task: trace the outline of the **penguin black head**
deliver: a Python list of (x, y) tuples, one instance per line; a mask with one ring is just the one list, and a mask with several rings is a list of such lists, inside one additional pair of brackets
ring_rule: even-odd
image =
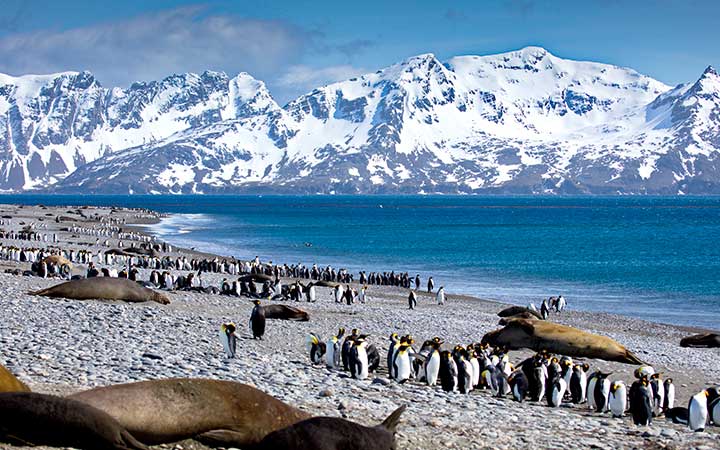
[(338, 331), (338, 337), (340, 337), (344, 335), (345, 333), (345, 329), (344, 327), (340, 327)]
[(355, 329), (352, 329), (351, 333), (353, 336), (357, 336), (359, 332), (357, 328), (353, 328)]
[(715, 399), (720, 398), (720, 389), (716, 387), (710, 387), (712, 388), (708, 388), (704, 391), (708, 399), (708, 403), (710, 403), (715, 400)]
[(260, 303), (260, 300), (257, 300), (257, 299), (253, 301), (253, 304), (258, 305), (260, 305), (261, 301)]

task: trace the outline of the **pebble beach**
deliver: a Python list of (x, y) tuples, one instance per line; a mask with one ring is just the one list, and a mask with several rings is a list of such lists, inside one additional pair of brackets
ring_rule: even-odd
[[(308, 322), (269, 320), (263, 341), (253, 339), (247, 324), (253, 305), (249, 298), (180, 291), (166, 292), (171, 304), (65, 300), (33, 296), (27, 293), (57, 284), (62, 280), (0, 272), (0, 362), (35, 391), (63, 395), (93, 387), (142, 380), (175, 377), (198, 377), (237, 381), (252, 385), (283, 401), (316, 415), (342, 417), (366, 425), (378, 424), (399, 405), (408, 405), (398, 430), (398, 449), (569, 448), (720, 448), (720, 427), (708, 426), (705, 432), (695, 432), (658, 416), (649, 427), (636, 427), (630, 417), (618, 418), (590, 411), (585, 405), (564, 404), (558, 408), (548, 408), (545, 402), (516, 402), (509, 398), (494, 398), (487, 392), (451, 393), (413, 381), (400, 385), (388, 379), (385, 358), (391, 332), (413, 335), (418, 343), (438, 335), (450, 343), (468, 344), (479, 341), (485, 333), (499, 328), (497, 313), (507, 305), (468, 296), (449, 295), (445, 305), (436, 305), (434, 295), (418, 292), (418, 309), (407, 310), (407, 289), (370, 285), (366, 304), (335, 304), (331, 288), (318, 288), (318, 302), (291, 302), (311, 315)], [(720, 349), (680, 348), (679, 339), (702, 330), (648, 322), (612, 314), (574, 311), (571, 298), (569, 311), (551, 315), (549, 320), (615, 339), (676, 384), (676, 406), (685, 406), (690, 396), (709, 386), (720, 385)], [(2, 246), (71, 248), (104, 251), (117, 246), (118, 239), (68, 231), (73, 224), (90, 229), (103, 226), (102, 218), (112, 216), (124, 230), (147, 236), (144, 226), (158, 221), (161, 215), (150, 211), (103, 208), (82, 208), (83, 215), (67, 213), (78, 207), (24, 207), (0, 205), (4, 231), (19, 231), (28, 225), (53, 238), (43, 242), (1, 238)], [(381, 352), (380, 371), (363, 380), (352, 379), (350, 374), (311, 364), (304, 342), (311, 331), (326, 340), (340, 327), (360, 329)], [(230, 321), (238, 323), (238, 354), (233, 360), (226, 357), (218, 337), (219, 324)], [(632, 383), (634, 366), (589, 359), (590, 370), (612, 371), (611, 379)], [(30, 263), (1, 260), (0, 270), (29, 270)], [(226, 274), (204, 273), (203, 283), (219, 287)], [(192, 440), (158, 448), (193, 449), (207, 448)], [(174, 247), (170, 256), (204, 257), (209, 255)], [(511, 362), (518, 363), (533, 353), (528, 351), (512, 351)], [(140, 269), (139, 279), (148, 280), (151, 271)], [(76, 264), (74, 273), (83, 274), (87, 268)], [(264, 260), (274, 260), (273, 255), (259, 255)], [(538, 292), (538, 300), (550, 293)]]

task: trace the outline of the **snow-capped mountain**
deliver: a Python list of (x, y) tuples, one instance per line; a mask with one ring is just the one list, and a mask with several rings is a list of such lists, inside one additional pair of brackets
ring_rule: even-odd
[(53, 75), (12, 77), (0, 74), (0, 190), (20, 190), (46, 186), (55, 182), (85, 164), (117, 151), (141, 145), (150, 145), (181, 131), (235, 118), (267, 113), (278, 108), (262, 83), (243, 73), (230, 80), (224, 73), (206, 72), (201, 75), (192, 74), (174, 75), (157, 82), (135, 83), (126, 89), (104, 89), (89, 72), (77, 73), (68, 72)]
[[(26, 188), (51, 183), (72, 172), (53, 187), (56, 191), (160, 193), (206, 192), (385, 193), (450, 193), (495, 192), (518, 193), (720, 193), (720, 76), (709, 67), (697, 82), (672, 88), (632, 70), (604, 64), (565, 60), (535, 46), (499, 55), (454, 57), (443, 64), (430, 54), (417, 56), (371, 74), (315, 89), (280, 108), (260, 82), (243, 73), (232, 81), (222, 74), (184, 75), (153, 83), (132, 85), (128, 90), (104, 90), (87, 74), (63, 74), (36, 81), (32, 78), (0, 79), (0, 118), (8, 130), (1, 145), (5, 167), (23, 167), (24, 184), (9, 184), (11, 170), (5, 169), (6, 189)], [(44, 164), (45, 172), (33, 167), (38, 157)], [(62, 159), (64, 172), (51, 163)], [(17, 122), (17, 104), (24, 108)], [(53, 135), (55, 140), (36, 137)]]

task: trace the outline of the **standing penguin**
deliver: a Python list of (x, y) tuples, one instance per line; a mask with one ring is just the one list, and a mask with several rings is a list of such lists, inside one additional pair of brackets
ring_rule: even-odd
[(399, 347), (400, 344), (398, 334), (393, 332), (390, 336), (390, 344), (388, 348), (387, 356), (387, 360), (388, 372), (390, 378), (394, 378), (394, 374), (393, 363), (395, 353)]
[(608, 404), (610, 389), (610, 382), (608, 378), (611, 373), (607, 373), (607, 374), (599, 372), (595, 386), (594, 393), (595, 412), (604, 412), (608, 410)]
[(597, 383), (599, 371), (596, 371), (589, 376), (587, 385), (586, 394), (587, 404), (589, 409), (594, 410), (595, 408), (595, 402), (594, 397), (595, 387)]
[(358, 379), (363, 380), (368, 378), (369, 370), (369, 366), (368, 357), (365, 345), (366, 345), (365, 338), (362, 335), (353, 341), (349, 357), (349, 364), (352, 377)]
[(648, 426), (652, 423), (652, 392), (648, 380), (646, 376), (643, 376), (631, 385), (629, 398), (630, 402), (630, 411), (635, 425)]
[(369, 344), (366, 346), (366, 350), (368, 361), (368, 368), (369, 372), (375, 372), (379, 366), (380, 362), (380, 356), (378, 350), (374, 344)]
[(547, 320), (549, 316), (549, 309), (548, 304), (546, 299), (544, 299), (541, 305), (541, 311), (540, 309), (541, 316), (543, 320)]
[(461, 393), (468, 394), (472, 389), (472, 383), (473, 371), (471, 363), (467, 360), (467, 351), (461, 346), (455, 347), (455, 354), (454, 356), (457, 367), (458, 377), (457, 375), (458, 383), (458, 388)]
[(427, 284), (427, 289), (428, 293), (431, 293), (433, 291), (434, 287), (434, 282), (432, 277), (429, 277)]
[(716, 426), (720, 426), (720, 398), (716, 398), (711, 402), (709, 402), (708, 410), (711, 422)]
[(579, 404), (584, 403), (586, 399), (587, 378), (586, 371), (590, 367), (586, 364), (582, 365), (578, 364), (573, 367), (569, 385), (572, 401), (572, 403)]
[(626, 386), (623, 381), (618, 380), (611, 383), (608, 403), (608, 407), (614, 417), (619, 418), (623, 417), (627, 406), (627, 395)]
[(326, 366), (329, 368), (334, 369), (339, 367), (341, 355), (341, 349), (342, 345), (341, 340), (345, 333), (345, 329), (341, 327), (338, 332), (337, 336), (332, 336), (328, 341), (326, 347)]
[(560, 360), (561, 371), (561, 375), (565, 380), (567, 387), (568, 385), (569, 388), (573, 372), (573, 361), (571, 357), (563, 356)]
[(402, 343), (399, 347), (395, 354), (393, 362), (394, 378), (397, 382), (402, 383), (406, 382), (411, 377), (411, 368), (410, 353), (409, 351), (410, 345), (406, 343)]
[(306, 289), (306, 298), (307, 302), (312, 302), (312, 303), (316, 302), (317, 297), (316, 294), (316, 290), (314, 284), (311, 283)]
[(409, 309), (414, 310), (417, 305), (417, 298), (415, 292), (411, 290), (409, 294), (408, 299)]
[(324, 356), (326, 352), (326, 344), (320, 341), (320, 338), (314, 333), (310, 333), (307, 339), (306, 343), (306, 347), (309, 352), (311, 361), (314, 364), (321, 364)]
[(709, 391), (706, 389), (696, 394), (690, 398), (688, 406), (688, 426), (693, 431), (699, 432), (704, 431), (707, 423), (708, 415), (708, 401)]
[(444, 305), (445, 303), (446, 298), (444, 290), (444, 286), (441, 286), (438, 290), (438, 291), (436, 295), (436, 300), (438, 305)]
[(265, 332), (265, 327), (266, 323), (264, 307), (260, 304), (260, 300), (254, 300), (253, 302), (255, 305), (251, 313), (250, 322), (250, 327), (253, 335), (253, 339), (262, 339)]
[(339, 284), (335, 286), (334, 291), (334, 295), (335, 303), (342, 303), (343, 293), (344, 293), (342, 285)]
[(541, 401), (545, 395), (547, 379), (547, 370), (540, 361), (536, 361), (532, 370), (531, 375), (529, 378), (529, 394), (532, 401)]
[(347, 336), (344, 341), (341, 348), (341, 356), (342, 366), (347, 372), (349, 369), (349, 359), (350, 351), (354, 342), (359, 336), (358, 329), (352, 329), (351, 335)]
[(441, 364), (440, 361), (439, 343), (435, 341), (431, 341), (431, 349), (425, 360), (424, 367), (425, 376), (426, 382), (428, 386), (434, 386), (437, 382)]
[(665, 395), (665, 391), (663, 382), (661, 378), (662, 374), (659, 372), (652, 375), (650, 379), (650, 383), (653, 394), (653, 412), (654, 416), (658, 416), (662, 414)]
[(458, 381), (458, 369), (454, 359), (449, 351), (442, 351), (440, 354), (440, 360), (439, 377), (442, 389), (447, 392), (453, 392), (457, 389)]
[(219, 335), (222, 344), (226, 354), (227, 354), (228, 358), (234, 358), (236, 353), (237, 340), (238, 340), (237, 336), (235, 335), (236, 327), (234, 323), (230, 322), (228, 323), (224, 323), (220, 326)]
[(562, 403), (563, 398), (567, 388), (567, 384), (564, 378), (560, 377), (557, 373), (554, 378), (550, 380), (549, 387), (548, 385), (549, 391), (547, 397), (548, 406), (553, 407), (559, 407)]
[(512, 373), (508, 380), (514, 400), (522, 403), (527, 395), (529, 388), (529, 384), (527, 378), (522, 370), (517, 370)]
[(674, 408), (675, 394), (675, 386), (671, 377), (664, 380), (664, 384), (665, 396), (663, 404), (663, 411), (667, 411)]
[(480, 364), (475, 350), (472, 345), (468, 345), (467, 349), (468, 353), (468, 359), (472, 367), (473, 371), (472, 384), (473, 388), (479, 387), (480, 381)]

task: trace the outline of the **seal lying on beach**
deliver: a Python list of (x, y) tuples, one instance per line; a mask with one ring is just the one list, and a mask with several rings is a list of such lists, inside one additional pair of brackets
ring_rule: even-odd
[(301, 309), (285, 305), (264, 305), (265, 319), (280, 319), (298, 321), (309, 321), (309, 314)]
[(681, 339), (680, 344), (681, 347), (712, 348), (720, 347), (720, 335), (713, 333), (705, 333), (689, 336)]
[(341, 418), (317, 417), (302, 421), (283, 429), (270, 433), (252, 450), (273, 450), (277, 449), (294, 450), (340, 450), (352, 448), (354, 450), (392, 450), (396, 449), (395, 432), (401, 415), (407, 407), (403, 406), (396, 410), (379, 425), (374, 427), (367, 427)]
[(538, 351), (544, 350), (549, 352), (568, 356), (594, 358), (638, 365), (643, 363), (637, 356), (612, 339), (607, 337), (589, 333), (567, 326), (544, 321), (521, 319), (511, 319), (504, 328), (487, 333), (482, 339), (482, 344), (488, 344), (495, 347), (506, 347), (510, 349), (517, 349), (526, 348)]
[(47, 264), (53, 263), (57, 265), (58, 267), (62, 267), (63, 265), (67, 265), (71, 270), (73, 267), (73, 265), (69, 260), (62, 256), (58, 255), (50, 255), (41, 260)]
[(154, 301), (163, 304), (170, 304), (169, 300), (165, 295), (142, 286), (136, 282), (122, 278), (98, 277), (68, 281), (51, 287), (30, 293), (30, 295), (37, 295), (51, 297), (59, 297), (80, 300), (98, 299), (115, 300), (121, 300), (129, 302), (137, 302)]
[(5, 392), (30, 392), (30, 388), (17, 378), (9, 371), (2, 365), (0, 365), (0, 393)]
[(56, 447), (70, 447), (86, 449), (144, 450), (148, 448), (136, 439), (114, 419), (106, 413), (86, 404), (71, 399), (36, 393), (24, 392), (20, 393), (0, 393), (0, 442), (6, 442), (18, 445), (44, 445)]
[(507, 318), (518, 316), (517, 318), (534, 318), (540, 320), (544, 320), (538, 312), (533, 310), (526, 307), (518, 306), (511, 306), (504, 309), (496, 314), (500, 317)]
[(137, 438), (149, 444), (169, 443), (191, 438), (217, 446), (244, 448), (258, 443), (268, 434), (310, 417), (310, 415), (254, 388), (237, 382), (203, 379), (164, 379), (100, 387), (71, 395), (72, 399), (84, 402), (108, 413)]

